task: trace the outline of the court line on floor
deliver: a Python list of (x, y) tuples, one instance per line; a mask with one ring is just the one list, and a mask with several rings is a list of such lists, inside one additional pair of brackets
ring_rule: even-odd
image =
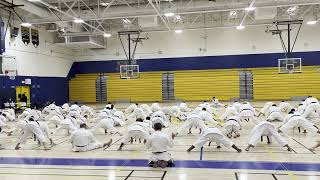
[(131, 176), (134, 171), (133, 169), (127, 176), (125, 179), (126, 180)]
[[(0, 169), (8, 169), (12, 168), (17, 169), (27, 169), (48, 170), (62, 170), (60, 169), (67, 170), (85, 170), (102, 171), (116, 171), (119, 169), (113, 168), (80, 168), (75, 168), (57, 167), (25, 167), (13, 166), (9, 166), (1, 167), (0, 165)], [(163, 170), (149, 169), (135, 169), (136, 172), (164, 172)], [(131, 169), (122, 169), (119, 171), (131, 171)]]
[(236, 172), (234, 173), (235, 175), (236, 180), (239, 180), (238, 173)]
[[(246, 173), (242, 172), (237, 172), (235, 173), (242, 174), (256, 174), (265, 175), (269, 175), (273, 174), (279, 176), (288, 176), (288, 174), (286, 173), (272, 173), (264, 172), (266, 173), (260, 172), (244, 172)], [(300, 176), (320, 176), (320, 174), (295, 174), (293, 175)]]
[(316, 154), (316, 153), (312, 151), (304, 145), (304, 144), (293, 138), (292, 138), (295, 142), (302, 146), (312, 153), (315, 154)]
[(103, 150), (105, 151), (113, 145), (117, 143), (119, 141), (124, 138), (123, 136), (121, 137), (110, 145), (110, 146), (105, 147)]
[[(191, 168), (226, 169), (241, 169), (264, 170), (269, 170), (302, 171), (320, 171), (320, 163), (309, 163), (287, 162), (278, 162), (256, 161), (216, 161), (182, 160), (178, 160), (174, 162), (174, 168)], [(71, 158), (31, 158), (9, 157), (0, 157), (0, 164), (18, 164), (39, 165), (43, 165), (78, 166), (108, 166), (129, 167), (147, 167), (149, 161), (146, 159), (93, 159)]]
[(163, 176), (162, 174), (161, 180), (163, 180), (165, 177), (167, 173), (167, 171), (164, 171)]
[(274, 180), (278, 180), (276, 176), (274, 175), (276, 174), (272, 174), (272, 178), (273, 176)]
[[(93, 175), (82, 174), (76, 175), (78, 174), (63, 174), (49, 173), (43, 174), (45, 173), (0, 173), (0, 174), (5, 175), (20, 175), (37, 176), (63, 176), (84, 177), (82, 176), (89, 177), (109, 177), (109, 175), (97, 175), (93, 174)], [(114, 176), (117, 177), (127, 177), (125, 176)]]

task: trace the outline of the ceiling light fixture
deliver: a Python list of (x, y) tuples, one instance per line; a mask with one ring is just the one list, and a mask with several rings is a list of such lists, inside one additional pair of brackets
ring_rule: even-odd
[(181, 16), (180, 15), (176, 15), (175, 17), (177, 20), (181, 20)]
[(246, 6), (245, 11), (253, 11), (257, 8), (253, 7), (247, 7)]
[(42, 0), (27, 0), (30, 2), (40, 2)]
[(31, 27), (33, 25), (30, 23), (25, 22), (20, 24), (22, 25), (20, 26), (27, 27)]
[(241, 30), (245, 29), (245, 26), (241, 25), (240, 25), (236, 27), (236, 29)]
[(84, 23), (84, 20), (80, 19), (74, 19), (74, 22), (77, 23)]
[(175, 33), (179, 34), (183, 32), (181, 29), (177, 29), (179, 30), (175, 30)]
[(315, 20), (310, 20), (312, 21), (307, 21), (307, 24), (310, 25), (314, 25), (318, 22)]
[(125, 18), (121, 20), (123, 21), (123, 22), (127, 24), (131, 24), (131, 21), (129, 19)]
[(171, 17), (175, 15), (173, 12), (168, 12), (164, 14), (166, 17)]
[(105, 7), (109, 5), (111, 3), (105, 2), (101, 2), (100, 5)]
[(103, 36), (107, 38), (111, 37), (111, 34), (109, 33), (104, 33)]

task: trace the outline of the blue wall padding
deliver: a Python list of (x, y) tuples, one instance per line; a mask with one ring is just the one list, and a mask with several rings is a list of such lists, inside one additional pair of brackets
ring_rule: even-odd
[(31, 97), (31, 103), (36, 103), (40, 104), (49, 101), (55, 101), (58, 106), (68, 101), (68, 83), (67, 78), (61, 77), (46, 77), (24, 76), (16, 76), (15, 80), (11, 80), (6, 76), (0, 76), (0, 98), (1, 106), (3, 105), (3, 101), (9, 98), (15, 99), (16, 95), (15, 94), (15, 86), (27, 86), (21, 82), (28, 78), (32, 79), (32, 84), (30, 85)]
[[(258, 54), (238, 55), (216, 56), (194, 57), (171, 58), (153, 59), (141, 59), (137, 61), (140, 66), (140, 72), (155, 71), (165, 71), (188, 70), (194, 70), (217, 69), (242, 68), (274, 67), (278, 67), (278, 59), (284, 58), (284, 53), (270, 53), (268, 54)], [(73, 74), (98, 73), (103, 73), (118, 72), (117, 61), (85, 61), (81, 62), (75, 62), (70, 70), (69, 77), (75, 76)], [(302, 66), (320, 65), (320, 51), (315, 51), (313, 52), (302, 52), (294, 53), (290, 56), (293, 57), (302, 58)]]

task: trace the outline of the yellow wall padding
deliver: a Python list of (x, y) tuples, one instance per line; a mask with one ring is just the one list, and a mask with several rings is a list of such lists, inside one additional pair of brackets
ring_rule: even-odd
[(96, 80), (98, 76), (98, 74), (77, 74), (75, 78), (72, 78), (69, 82), (69, 97), (71, 101), (91, 102), (96, 102)]
[(140, 101), (138, 102), (145, 101), (162, 101), (162, 72), (147, 72), (145, 73), (140, 73), (140, 78), (136, 79), (120, 79), (119, 73), (108, 74), (107, 85), (107, 99), (111, 101), (124, 100), (130, 100), (135, 102)]
[(174, 72), (174, 82), (175, 98), (179, 98), (185, 100), (211, 100), (213, 96), (221, 100), (230, 100), (231, 98), (235, 98), (239, 97), (239, 71), (234, 69), (224, 70), (208, 70), (204, 71), (200, 70), (192, 71), (178, 71)]
[(302, 73), (292, 74), (278, 74), (278, 68), (257, 68), (251, 69), (253, 73), (254, 95), (254, 100), (275, 100), (290, 99), (294, 96), (304, 96), (311, 95), (320, 98), (320, 72), (318, 71), (320, 67), (314, 66), (303, 66), (302, 69)]

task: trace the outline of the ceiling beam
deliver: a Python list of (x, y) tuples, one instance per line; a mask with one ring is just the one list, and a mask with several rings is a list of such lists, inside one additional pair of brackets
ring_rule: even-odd
[(155, 11), (162, 21), (168, 30), (171, 31), (171, 29), (167, 22), (159, 11), (157, 7), (153, 4), (152, 0), (148, 0), (149, 3)]

